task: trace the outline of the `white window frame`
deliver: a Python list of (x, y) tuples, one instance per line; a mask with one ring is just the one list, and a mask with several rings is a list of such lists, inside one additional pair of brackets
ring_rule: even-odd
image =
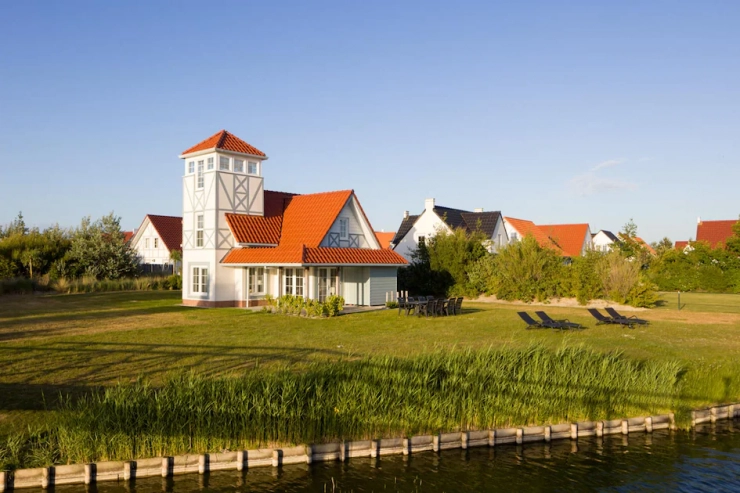
[(236, 172), (243, 173), (244, 171), (244, 160), (234, 158), (234, 164), (233, 171)]
[[(254, 161), (248, 161), (247, 168), (247, 173), (251, 175), (259, 175), (259, 166), (258, 162)], [(254, 171), (251, 170), (254, 169)]]
[(292, 294), (290, 295), (305, 297), (305, 268), (285, 268), (283, 276), (283, 294)]
[(205, 297), (208, 295), (209, 285), (209, 269), (207, 265), (190, 265), (191, 272), (190, 289), (192, 294), (198, 296)]
[(266, 291), (265, 279), (265, 268), (261, 267), (250, 267), (248, 271), (249, 293), (251, 295), (264, 295)]
[(339, 217), (339, 233), (340, 239), (345, 240), (349, 238), (349, 217)]
[(189, 161), (188, 164), (188, 174), (193, 174), (195, 171), (195, 161)]
[(199, 189), (203, 189), (204, 187), (204, 162), (203, 160), (199, 160), (197, 166), (196, 188)]
[(204, 248), (204, 216), (201, 214), (198, 215), (196, 215), (196, 223), (195, 227), (196, 233), (195, 243), (197, 248)]
[(230, 171), (230, 158), (226, 156), (219, 156), (219, 170), (224, 171)]
[(294, 295), (295, 293), (294, 287), (295, 275), (295, 269), (291, 268), (286, 268), (284, 271), (284, 277), (283, 290), (285, 295)]
[(207, 170), (213, 170), (214, 168), (214, 157), (208, 157), (207, 160)]

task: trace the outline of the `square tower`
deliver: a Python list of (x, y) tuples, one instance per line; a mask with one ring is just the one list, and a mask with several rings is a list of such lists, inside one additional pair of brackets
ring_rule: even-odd
[(183, 193), (183, 233), (182, 237), (183, 279), (182, 295), (184, 304), (195, 306), (234, 306), (242, 293), (236, 293), (238, 271), (221, 266), (220, 261), (235, 244), (225, 218), (225, 213), (233, 213), (263, 216), (264, 212), (264, 186), (262, 172), (263, 162), (268, 159), (266, 154), (227, 131), (223, 130), (183, 152), (179, 157), (184, 160)]

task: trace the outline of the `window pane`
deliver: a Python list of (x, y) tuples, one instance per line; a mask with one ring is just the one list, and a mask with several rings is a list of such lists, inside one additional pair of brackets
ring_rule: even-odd
[(210, 170), (212, 170), (214, 167), (214, 158), (212, 157), (210, 157), (206, 160), (208, 161), (208, 165), (207, 169)]
[(257, 167), (257, 163), (255, 162), (249, 161), (248, 164), (248, 173), (251, 174), (258, 174)]
[(200, 285), (199, 276), (199, 268), (194, 266), (193, 271), (193, 286), (192, 288), (193, 292), (199, 292)]
[(201, 159), (201, 161), (198, 161), (197, 172), (197, 188), (203, 188), (204, 186), (203, 169), (204, 163)]
[(304, 294), (303, 285), (304, 287), (304, 269), (296, 269), (295, 280), (295, 294), (298, 296), (303, 296)]
[(244, 160), (234, 159), (234, 171), (237, 172), (243, 172), (244, 170)]
[(205, 268), (201, 268), (201, 290), (202, 294), (207, 292), (208, 274), (208, 269)]
[(188, 173), (194, 173), (195, 167), (195, 163), (194, 161), (190, 161), (188, 164)]
[(220, 170), (229, 170), (229, 161), (230, 161), (228, 157), (221, 156), (219, 160), (219, 166)]

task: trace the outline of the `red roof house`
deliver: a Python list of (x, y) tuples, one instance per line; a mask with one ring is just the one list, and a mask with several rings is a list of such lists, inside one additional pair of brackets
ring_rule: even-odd
[(734, 235), (732, 228), (739, 220), (725, 220), (703, 221), (700, 220), (697, 225), (697, 230), (696, 241), (700, 241), (708, 243), (713, 249), (724, 245), (727, 240)]
[(140, 264), (145, 266), (145, 270), (156, 269), (170, 270), (177, 263), (171, 259), (172, 252), (182, 250), (182, 217), (147, 214), (139, 227), (130, 238), (130, 246), (137, 252)]

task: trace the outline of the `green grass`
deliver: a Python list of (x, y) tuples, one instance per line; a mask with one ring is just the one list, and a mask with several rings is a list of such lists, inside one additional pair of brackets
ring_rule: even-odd
[[(705, 312), (714, 313), (740, 313), (740, 294), (725, 294), (703, 293), (689, 292), (691, 293), (680, 293), (680, 297), (681, 311)], [(675, 292), (662, 292), (659, 296), (659, 300), (658, 309), (679, 311), (678, 299), (679, 301), (679, 294)]]
[[(603, 354), (619, 351), (627, 361), (680, 366), (672, 404), (641, 405), (629, 411), (677, 411), (684, 424), (687, 410), (707, 404), (740, 400), (740, 298), (729, 295), (694, 295), (714, 301), (722, 297), (723, 312), (661, 309), (638, 313), (654, 324), (632, 330), (611, 326), (597, 326), (582, 308), (548, 308), (553, 318), (565, 318), (585, 324), (588, 328), (579, 332), (527, 331), (516, 315), (519, 306), (465, 303), (463, 316), (432, 319), (398, 316), (395, 310), (376, 311), (320, 320), (258, 313), (236, 309), (209, 310), (181, 307), (178, 292), (155, 291), (43, 296), (8, 296), (0, 298), (0, 434), (25, 429), (26, 425), (51, 423), (58, 395), (81, 396), (94, 389), (114, 387), (118, 382), (133, 382), (141, 376), (160, 387), (171, 376), (178, 378), (183, 372), (192, 371), (200, 377), (242, 378), (256, 368), (262, 372), (285, 368), (301, 374), (318, 365), (359, 363), (390, 357), (407, 362), (432, 355), (505, 349), (514, 351), (538, 346), (551, 352), (564, 348), (577, 348)], [(552, 416), (521, 413), (511, 404), (508, 419), (516, 425)], [(547, 410), (556, 397), (541, 396), (540, 406)], [(446, 413), (441, 425), (448, 426), (457, 415)], [(588, 417), (607, 417), (604, 409)], [(578, 385), (577, 381), (564, 378), (564, 385)]]

